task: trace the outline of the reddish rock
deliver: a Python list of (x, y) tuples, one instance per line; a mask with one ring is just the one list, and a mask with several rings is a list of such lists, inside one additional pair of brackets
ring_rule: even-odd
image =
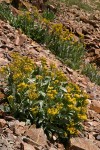
[(34, 148), (35, 147), (31, 145), (24, 142), (22, 143), (23, 147), (23, 150), (37, 150)]
[(90, 109), (96, 111), (94, 112), (100, 113), (100, 101), (93, 100), (91, 103), (90, 108)]
[(14, 130), (14, 134), (17, 135), (23, 135), (25, 132), (25, 127), (24, 126), (16, 125), (15, 124)]
[(40, 145), (44, 146), (47, 145), (47, 138), (45, 134), (44, 133), (44, 132), (42, 128), (35, 129), (37, 128), (30, 128), (32, 129), (28, 129), (25, 134), (25, 135), (29, 137)]
[(71, 141), (71, 146), (70, 150), (99, 150), (99, 148), (89, 140), (85, 140), (87, 139), (76, 137), (78, 138), (72, 138)]
[(7, 124), (7, 123), (4, 119), (0, 119), (0, 128), (2, 128), (6, 126)]

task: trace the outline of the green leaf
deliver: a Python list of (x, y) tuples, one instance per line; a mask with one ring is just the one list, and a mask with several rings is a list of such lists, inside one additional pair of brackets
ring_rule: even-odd
[(44, 97), (47, 95), (43, 92), (41, 91), (40, 91), (39, 90), (39, 94)]
[(32, 83), (36, 81), (36, 78), (31, 78), (33, 79), (28, 79), (28, 83)]
[(60, 89), (65, 92), (67, 93), (67, 92), (66, 88), (65, 88), (61, 86), (60, 85)]

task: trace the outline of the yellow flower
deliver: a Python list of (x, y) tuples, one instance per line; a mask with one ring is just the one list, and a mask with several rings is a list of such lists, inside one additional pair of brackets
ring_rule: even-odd
[(28, 86), (26, 83), (23, 82), (21, 83), (17, 86), (18, 88), (19, 93), (20, 92), (26, 89)]
[(42, 65), (46, 65), (46, 58), (45, 57), (41, 57), (41, 61)]
[(80, 95), (79, 94), (75, 94), (74, 95), (76, 98), (80, 98)]
[(64, 137), (67, 137), (67, 133), (65, 131), (64, 133)]
[(15, 82), (19, 82), (18, 81), (23, 79), (23, 76), (21, 72), (18, 73), (14, 74), (13, 75), (13, 79)]
[(0, 73), (1, 75), (5, 75), (7, 70), (6, 71), (6, 67), (2, 67), (1, 69), (0, 67)]
[(46, 23), (44, 24), (48, 25), (50, 24), (50, 21), (45, 18), (43, 18), (42, 21), (42, 23)]
[(57, 94), (57, 91), (52, 89), (54, 88), (49, 86), (47, 92), (47, 94), (48, 98), (53, 99), (54, 99)]
[(84, 104), (87, 105), (89, 104), (88, 98), (87, 100), (85, 100)]
[(43, 76), (39, 75), (38, 76), (37, 74), (36, 79), (42, 80), (43, 78)]
[(56, 108), (49, 108), (47, 112), (48, 112), (49, 115), (57, 115), (59, 112), (60, 111)]
[(48, 86), (48, 90), (51, 90), (55, 87)]
[(26, 73), (31, 73), (33, 69), (31, 66), (27, 65), (25, 66), (23, 67), (25, 68), (23, 68)]
[(32, 83), (29, 85), (29, 89), (34, 90), (32, 91), (36, 91), (36, 83)]
[(87, 118), (88, 117), (84, 114), (85, 115), (79, 114), (78, 113), (78, 118), (82, 120), (86, 120)]
[(47, 93), (48, 98), (52, 100), (55, 98), (53, 94), (49, 93)]
[(62, 103), (59, 104), (58, 102), (56, 105), (56, 107), (59, 111), (60, 110), (62, 109), (64, 104)]
[(68, 105), (69, 109), (74, 109), (74, 106), (71, 104)]
[(66, 88), (68, 93), (70, 93), (72, 90), (72, 88), (68, 87)]
[(53, 72), (51, 72), (51, 78), (53, 79), (55, 77), (55, 73)]
[(38, 106), (34, 106), (36, 107), (31, 108), (31, 110), (33, 114), (37, 114), (38, 112), (38, 108), (39, 110)]
[(90, 98), (89, 97), (89, 95), (85, 93), (83, 93), (83, 97), (86, 99)]
[(73, 110), (75, 110), (77, 113), (80, 112), (81, 108), (79, 107), (74, 107)]
[(77, 134), (77, 129), (76, 131), (75, 127), (68, 127), (67, 129), (70, 133), (71, 134)]
[(30, 90), (28, 93), (28, 96), (30, 100), (36, 100), (38, 97), (39, 96), (38, 93), (36, 93)]
[(65, 74), (61, 71), (56, 71), (57, 79), (58, 80), (63, 81), (61, 82), (67, 81), (67, 78)]
[(10, 101), (14, 100), (14, 96), (11, 95), (6, 98)]
[(56, 65), (53, 63), (50, 64), (51, 70), (52, 70), (56, 69)]

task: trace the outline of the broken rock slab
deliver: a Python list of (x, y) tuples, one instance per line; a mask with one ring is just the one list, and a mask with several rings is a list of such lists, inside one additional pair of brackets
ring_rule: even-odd
[(74, 138), (72, 138), (71, 141), (71, 146), (70, 150), (99, 150), (99, 148), (89, 140), (87, 139), (82, 138), (78, 137)]
[(38, 129), (34, 128), (31, 128), (27, 130), (25, 134), (25, 136), (26, 136), (32, 139), (33, 140), (35, 140), (33, 141), (42, 146), (48, 145), (47, 144), (47, 138), (45, 134), (44, 133), (43, 129), (41, 128), (36, 128)]

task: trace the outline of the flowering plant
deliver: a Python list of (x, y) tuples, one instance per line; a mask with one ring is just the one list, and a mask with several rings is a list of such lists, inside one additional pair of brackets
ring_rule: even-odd
[(8, 110), (17, 118), (25, 121), (25, 120), (29, 119), (31, 123), (36, 123), (37, 127), (43, 127), (44, 131), (50, 136), (51, 134), (55, 134), (60, 138), (68, 138), (72, 135), (77, 134), (80, 129), (81, 125), (81, 122), (86, 119), (86, 117), (87, 95), (83, 92), (80, 89), (77, 85), (72, 83), (68, 83), (67, 77), (66, 76), (62, 71), (58, 70), (54, 64), (51, 64), (50, 67), (47, 67), (46, 60), (45, 58), (41, 58), (41, 66), (36, 65), (36, 63), (32, 61), (32, 60), (25, 56), (21, 56), (17, 53), (13, 53), (12, 55), (12, 59), (13, 59), (11, 63), (2, 69), (7, 75), (8, 91), (7, 93), (8, 105), (6, 105), (5, 109)]

